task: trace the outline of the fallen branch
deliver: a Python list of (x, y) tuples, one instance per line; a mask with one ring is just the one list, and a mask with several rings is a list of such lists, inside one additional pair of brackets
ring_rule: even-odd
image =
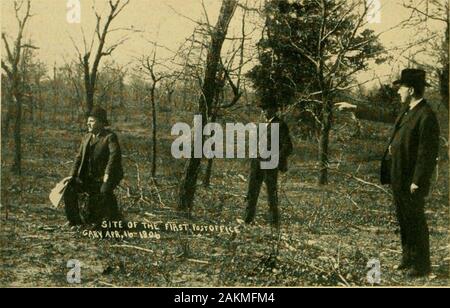
[(351, 179), (355, 180), (360, 183), (374, 187), (382, 191), (388, 195), (391, 196), (391, 193), (381, 186), (377, 184), (370, 182), (364, 180), (353, 175), (354, 174), (346, 173), (335, 169), (331, 169), (329, 170), (346, 176)]
[(208, 263), (210, 262), (201, 260), (193, 259), (187, 259), (187, 261), (196, 263), (205, 264), (210, 264)]
[(110, 247), (117, 248), (125, 248), (134, 249), (150, 253), (153, 253), (153, 251), (149, 249), (144, 248), (137, 246), (128, 245), (124, 244), (125, 245), (113, 245)]
[(386, 248), (386, 250), (397, 254), (401, 254), (401, 251), (392, 249)]
[(353, 175), (350, 175), (350, 179), (351, 178), (357, 181), (367, 185), (375, 187), (379, 189), (384, 192), (390, 196), (391, 194), (391, 193), (379, 185), (369, 182), (368, 182)]
[(110, 287), (117, 288), (117, 286), (106, 282), (100, 281), (98, 281), (99, 284), (104, 285)]
[(355, 207), (359, 208), (358, 204), (352, 199), (351, 195), (346, 192), (345, 191), (345, 196), (350, 200)]
[(337, 272), (338, 276), (342, 281), (345, 285), (345, 286), (349, 287), (351, 286), (343, 276), (338, 272), (338, 274)]
[(446, 246), (441, 247), (436, 251), (450, 250), (450, 245), (448, 245)]
[(139, 167), (138, 163), (135, 163), (137, 174), (137, 186), (140, 192), (140, 201), (144, 199), (143, 190), (142, 186), (141, 185), (141, 181)]
[(342, 275), (340, 269), (340, 254), (341, 242), (339, 241), (337, 252), (337, 259), (336, 266), (335, 270), (338, 275), (338, 276), (342, 281), (345, 285), (345, 286), (350, 287), (350, 285), (347, 281)]
[(138, 200), (141, 201), (145, 203), (146, 203), (146, 204), (151, 206), (152, 205), (151, 201), (149, 201), (146, 197), (142, 197), (142, 198)]
[(155, 191), (158, 198), (159, 203), (164, 207), (167, 207), (164, 202), (163, 202), (159, 191), (158, 186), (154, 178), (152, 178), (151, 181), (151, 183)]

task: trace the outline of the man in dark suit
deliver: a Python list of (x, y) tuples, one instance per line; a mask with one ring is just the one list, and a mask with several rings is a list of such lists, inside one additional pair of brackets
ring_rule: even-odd
[[(99, 224), (103, 220), (118, 220), (122, 217), (119, 212), (116, 198), (113, 191), (123, 178), (123, 172), (121, 160), (121, 151), (118, 139), (115, 133), (105, 128), (109, 125), (106, 112), (103, 108), (95, 107), (89, 115), (87, 123), (88, 129), (88, 133), (83, 138), (71, 173), (72, 177), (69, 186), (64, 195), (65, 209), (70, 225), (79, 225), (83, 223), (94, 224)], [(79, 203), (79, 195), (85, 195), (87, 199), (87, 208), (80, 210)]]
[[(277, 116), (278, 107), (271, 105), (266, 105), (260, 104), (259, 106), (262, 108), (268, 128), (268, 133), (269, 135), (271, 130), (270, 125), (275, 123), (279, 124), (279, 160), (278, 167), (271, 169), (261, 169), (261, 158), (252, 159), (251, 164), (247, 197), (246, 196), (247, 205), (245, 219), (245, 223), (252, 223), (256, 214), (256, 208), (259, 195), (263, 181), (265, 182), (267, 189), (270, 214), (270, 221), (273, 227), (279, 227), (278, 196), (277, 188), (278, 182), (278, 171), (285, 172), (288, 170), (287, 163), (288, 156), (293, 152), (293, 147), (288, 127), (286, 123)], [(266, 136), (269, 141), (271, 136)]]
[(389, 112), (377, 111), (370, 108), (343, 103), (336, 104), (340, 110), (354, 109), (357, 117), (364, 119), (395, 123), (389, 144), (383, 156), (381, 166), (381, 184), (391, 184), (398, 219), (400, 227), (402, 250), (402, 262), (398, 268), (402, 270), (408, 270), (408, 275), (412, 277), (424, 276), (430, 273), (431, 268), (430, 259), (429, 233), (424, 210), (425, 198), (429, 193), (431, 180), (437, 161), (439, 146), (439, 125), (436, 116), (424, 98), (424, 92), (427, 85), (424, 70), (406, 69), (401, 73), (401, 79), (393, 83), (399, 87), (398, 93), (403, 105), (398, 117)]

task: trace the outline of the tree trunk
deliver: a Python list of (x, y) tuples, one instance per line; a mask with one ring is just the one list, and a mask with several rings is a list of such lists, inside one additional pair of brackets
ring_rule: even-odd
[(70, 111), (71, 117), (70, 116), (71, 120), (70, 119), (71, 123), (74, 123), (75, 121), (75, 115), (77, 106), (75, 101), (73, 101), (71, 105)]
[(39, 112), (41, 108), (42, 100), (42, 90), (40, 80), (40, 78), (39, 77), (36, 81), (37, 89), (37, 96), (35, 108), (34, 114), (35, 113), (34, 118), (35, 116), (35, 121), (38, 122), (39, 120)]
[(174, 91), (175, 90), (168, 90), (167, 93), (167, 105), (170, 107), (172, 107), (172, 100), (174, 99), (172, 99)]
[(329, 152), (329, 136), (331, 128), (332, 112), (332, 107), (330, 103), (326, 101), (322, 117), (322, 124), (320, 132), (319, 151), (319, 164), (320, 168), (319, 173), (319, 179), (318, 181), (319, 185), (328, 185), (328, 174)]
[(440, 78), (440, 83), (441, 101), (443, 106), (449, 111), (449, 69), (447, 66), (441, 73)]
[(203, 184), (205, 188), (209, 188), (210, 186), (211, 177), (212, 173), (212, 168), (214, 160), (209, 158), (207, 168), (206, 170), (204, 179)]
[(157, 122), (156, 111), (155, 92), (155, 88), (156, 84), (154, 84), (151, 90), (151, 95), (152, 115), (152, 162), (151, 172), (152, 178), (155, 178), (156, 174), (156, 170), (157, 142)]
[[(4, 121), (3, 120), (2, 131), (2, 141), (4, 140), (6, 141), (9, 135), (10, 116), (10, 111), (8, 110), (7, 110)], [(9, 110), (9, 107), (8, 108)]]
[[(58, 104), (55, 104), (55, 105), (52, 112), (52, 117), (51, 121), (53, 122), (52, 124), (56, 123), (57, 121), (57, 108)], [(56, 100), (56, 102), (59, 102), (60, 100), (59, 95)]]
[(188, 161), (185, 167), (185, 173), (184, 177), (181, 182), (179, 194), (178, 208), (185, 211), (190, 212), (192, 208), (193, 200), (195, 193), (198, 174), (201, 162), (201, 159), (193, 158)]
[(9, 136), (9, 129), (11, 120), (12, 104), (12, 97), (10, 93), (7, 94), (7, 99), (6, 103), (7, 107), (5, 118), (4, 122), (3, 120), (2, 123), (2, 141), (7, 139)]
[(53, 68), (53, 81), (52, 88), (53, 92), (54, 100), (56, 103), (54, 107), (52, 109), (52, 113), (49, 112), (49, 118), (51, 122), (55, 122), (56, 120), (56, 107), (59, 105), (60, 101), (60, 96), (58, 76), (56, 67), (56, 63)]
[(89, 86), (86, 90), (86, 115), (87, 115), (92, 111), (94, 104), (94, 90), (93, 88)]
[[(205, 188), (209, 188), (212, 174), (213, 160), (215, 159), (208, 159), (207, 169), (206, 170), (203, 182), (203, 185)], [(216, 101), (216, 106), (218, 106), (219, 105), (220, 95), (223, 90), (223, 86), (222, 85), (218, 85), (218, 89), (217, 89), (215, 101)], [(212, 115), (211, 118), (211, 122), (216, 122), (218, 109), (216, 108), (215, 107)], [(214, 144), (213, 150), (215, 150), (215, 146)]]
[(40, 92), (39, 106), (38, 104), (39, 120), (40, 124), (44, 123), (43, 122), (43, 115), (44, 111), (43, 113), (44, 106), (43, 106), (44, 104), (42, 99), (42, 95)]
[(112, 122), (116, 122), (116, 118), (114, 110), (114, 102), (112, 98), (111, 103), (111, 105), (109, 114), (112, 121)]
[[(217, 24), (213, 30), (211, 36), (211, 41), (208, 52), (205, 75), (202, 90), (202, 94), (199, 100), (199, 111), (203, 117), (202, 126), (206, 125), (208, 112), (211, 108), (216, 90), (216, 77), (219, 67), (222, 47), (225, 39), (229, 24), (234, 14), (237, 4), (237, 0), (223, 0)], [(197, 158), (192, 158), (186, 163), (185, 173), (180, 185), (179, 192), (178, 210), (187, 211), (189, 216), (192, 207), (196, 189), (196, 185), (201, 159)]]
[(22, 106), (22, 98), (20, 97), (16, 97), (16, 109), (14, 131), (14, 147), (15, 151), (14, 154), (14, 162), (12, 168), (13, 173), (18, 174), (16, 175), (21, 175), (21, 128)]
[(31, 96), (30, 101), (30, 115), (29, 119), (32, 125), (34, 126), (34, 114), (35, 104), (35, 100), (33, 96)]

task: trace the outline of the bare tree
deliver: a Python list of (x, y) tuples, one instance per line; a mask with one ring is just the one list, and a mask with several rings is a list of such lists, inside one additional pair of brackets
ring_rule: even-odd
[[(191, 107), (187, 104), (191, 102), (193, 97), (196, 97), (200, 94), (202, 85), (202, 76), (204, 76), (204, 72), (206, 65), (206, 53), (208, 46), (207, 38), (209, 37), (209, 33), (205, 33), (203, 24), (197, 24), (197, 25), (192, 34), (180, 47), (177, 53), (179, 59), (179, 63), (177, 63), (181, 68), (181, 73), (179, 76), (180, 80), (183, 84), (182, 89), (182, 108)], [(200, 91), (196, 92), (198, 88)]]
[[(59, 72), (55, 62), (53, 66), (53, 74), (51, 82), (51, 90), (54, 102), (60, 102), (62, 97), (61, 92), (64, 95), (62, 88), (63, 84), (63, 81), (61, 77), (61, 72)], [(55, 105), (52, 112), (52, 113), (48, 112), (49, 116), (52, 117), (52, 121), (56, 121), (57, 113), (57, 109)]]
[[(31, 0), (25, 1), (14, 1), (14, 8), (19, 28), (16, 39), (15, 39), (12, 50), (5, 33), (2, 33), (2, 38), (6, 51), (6, 61), (1, 60), (2, 67), (10, 80), (9, 84), (10, 86), (11, 98), (15, 101), (14, 119), (15, 117), (14, 132), (14, 142), (15, 146), (14, 157), (14, 162), (12, 168), (13, 172), (19, 175), (21, 174), (21, 134), (22, 112), (22, 106), (24, 94), (24, 90), (23, 77), (21, 73), (19, 65), (21, 61), (25, 49), (36, 49), (38, 48), (29, 44), (24, 44), (24, 31), (28, 21), (32, 16), (30, 12), (31, 8)], [(26, 12), (21, 17), (20, 15), (22, 9)]]
[[(102, 27), (102, 17), (97, 13), (95, 13), (97, 21), (95, 33), (92, 39), (90, 47), (88, 49), (85, 38), (83, 36), (84, 44), (84, 54), (81, 53), (75, 43), (74, 44), (78, 54), (79, 60), (83, 67), (84, 73), (84, 84), (86, 100), (86, 110), (88, 114), (92, 110), (94, 103), (94, 99), (98, 75), (99, 65), (102, 58), (106, 56), (110, 56), (116, 48), (126, 42), (127, 36), (123, 37), (115, 43), (108, 47), (106, 47), (106, 41), (109, 34), (114, 31), (123, 30), (123, 28), (112, 29), (110, 28), (113, 21), (122, 11), (125, 7), (129, 4), (130, 0), (121, 3), (121, 0), (109, 0), (109, 7), (110, 10), (105, 22)], [(91, 66), (90, 60), (92, 56), (92, 51), (95, 39), (97, 42), (98, 46), (93, 58), (94, 60)]]
[[(218, 114), (221, 110), (230, 108), (236, 105), (240, 99), (243, 93), (241, 90), (242, 72), (244, 66), (248, 61), (244, 61), (244, 49), (247, 38), (246, 29), (246, 20), (248, 9), (244, 6), (241, 22), (241, 38), (237, 39), (238, 46), (235, 46), (229, 51), (225, 61), (220, 60), (220, 68), (217, 75), (216, 82), (216, 92), (212, 108), (209, 113), (209, 116), (212, 122), (216, 122)], [(203, 181), (203, 187), (209, 187), (211, 179), (214, 159), (208, 159), (208, 162)], [(228, 102), (225, 97), (226, 88), (227, 83), (233, 94), (231, 99)], [(239, 55), (237, 67), (233, 66), (237, 55)]]
[(157, 61), (157, 48), (155, 43), (154, 48), (153, 55), (145, 58), (141, 60), (142, 64), (142, 67), (144, 67), (150, 77), (150, 86), (149, 90), (151, 107), (152, 111), (152, 150), (151, 165), (152, 163), (151, 172), (152, 178), (155, 179), (156, 173), (157, 147), (157, 121), (156, 98), (156, 90), (159, 83), (164, 79), (170, 77), (170, 74), (162, 72), (157, 72), (157, 66), (163, 65)]
[(1, 78), (1, 99), (3, 110), (6, 110), (4, 118), (2, 113), (1, 129), (2, 139), (2, 146), (8, 137), (9, 133), (9, 124), (11, 116), (10, 111), (11, 113), (11, 106), (10, 106), (12, 102), (11, 94), (9, 90), (10, 89), (9, 82), (7, 75), (3, 72), (2, 71)]
[(10, 126), (11, 121), (13, 116), (12, 114), (15, 107), (14, 102), (13, 96), (11, 90), (11, 81), (7, 74), (2, 74), (2, 107), (6, 110), (4, 118), (3, 117), (1, 125), (2, 127), (2, 144), (4, 144), (9, 136)]
[[(206, 125), (208, 117), (213, 106), (217, 85), (216, 81), (218, 70), (220, 66), (221, 54), (223, 44), (225, 40), (229, 25), (237, 7), (237, 0), (223, 0), (217, 23), (210, 31), (211, 40), (208, 47), (206, 67), (202, 85), (202, 92), (198, 102), (198, 113), (202, 115), (203, 119), (203, 125)], [(186, 212), (189, 216), (193, 203), (198, 175), (201, 162), (201, 158), (191, 158), (186, 165), (185, 172), (180, 184), (178, 200), (178, 209)]]

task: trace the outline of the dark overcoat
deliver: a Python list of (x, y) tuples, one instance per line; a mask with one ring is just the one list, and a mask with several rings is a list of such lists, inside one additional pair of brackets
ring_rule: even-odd
[(90, 176), (92, 180), (103, 181), (104, 174), (108, 174), (108, 182), (114, 187), (119, 184), (123, 177), (123, 171), (121, 157), (121, 151), (117, 135), (109, 130), (103, 129), (95, 139), (91, 141), (94, 136), (90, 133), (86, 134), (83, 138), (75, 160), (75, 163), (72, 170), (72, 176), (81, 178), (82, 181), (86, 178), (88, 165), (87, 156), (88, 146), (94, 146), (89, 158), (90, 162)]
[(419, 185), (419, 193), (427, 195), (429, 191), (432, 175), (436, 166), (439, 148), (439, 125), (435, 114), (425, 99), (411, 110), (409, 110), (409, 106), (404, 106), (397, 117), (391, 112), (375, 111), (365, 107), (358, 107), (356, 115), (359, 118), (395, 123), (389, 142), (381, 161), (381, 184), (391, 184), (393, 189), (397, 191), (409, 191), (412, 183)]

